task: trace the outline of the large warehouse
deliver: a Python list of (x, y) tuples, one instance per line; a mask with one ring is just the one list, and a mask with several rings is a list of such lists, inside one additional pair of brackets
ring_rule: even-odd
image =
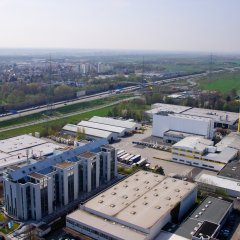
[(201, 117), (192, 116), (163, 111), (153, 115), (153, 126), (152, 135), (158, 137), (164, 138), (168, 141), (173, 141), (171, 140), (169, 135), (169, 131), (176, 133), (179, 135), (184, 136), (184, 134), (190, 134), (203, 136), (207, 138), (212, 139), (213, 138), (214, 130), (214, 123), (212, 119)]
[(119, 127), (124, 128), (129, 132), (131, 132), (140, 128), (141, 126), (141, 124), (139, 124), (133, 121), (129, 120), (123, 120), (115, 119), (111, 118), (103, 117), (94, 116), (88, 121), (93, 122), (108, 125), (115, 126)]
[(159, 233), (164, 225), (169, 222), (180, 220), (190, 208), (194, 205), (197, 193), (197, 188), (195, 184), (149, 172), (139, 171), (90, 200), (80, 207), (80, 209), (68, 215), (66, 219), (66, 224), (67, 228), (74, 232), (83, 234), (95, 239), (121, 239), (128, 240), (136, 239), (140, 240), (149, 239), (154, 239)]
[(82, 121), (77, 124), (79, 125), (77, 126), (86, 127), (102, 130), (111, 132), (116, 133), (119, 137), (123, 137), (126, 133), (127, 132), (126, 129), (121, 127), (108, 125), (100, 123), (88, 121)]
[(85, 132), (86, 138), (88, 139), (95, 140), (102, 139), (102, 138), (106, 139), (110, 142), (112, 142), (118, 139), (118, 134), (117, 134), (113, 132), (105, 131), (103, 130), (86, 127), (84, 127), (72, 124), (68, 124), (64, 126), (62, 130), (63, 132), (64, 133), (72, 135), (77, 135), (78, 132)]
[(237, 123), (239, 118), (238, 114), (239, 113), (216, 110), (200, 108), (195, 108), (178, 105), (159, 103), (157, 103), (152, 105), (152, 109), (146, 112), (146, 114), (152, 118), (153, 118), (154, 115), (159, 113), (160, 112), (170, 112), (178, 114), (183, 114), (183, 115), (199, 117), (212, 119), (214, 122), (214, 127), (227, 127), (225, 128), (231, 127)]
[(216, 146), (213, 146), (213, 141), (197, 136), (191, 136), (183, 139), (172, 146), (172, 160), (176, 162), (203, 168), (219, 171), (230, 161), (237, 157), (239, 151), (230, 147), (226, 147), (218, 151)]

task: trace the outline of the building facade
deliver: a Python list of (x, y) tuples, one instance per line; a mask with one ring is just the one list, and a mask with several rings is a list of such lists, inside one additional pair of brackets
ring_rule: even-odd
[[(93, 152), (87, 151), (70, 158), (67, 157), (68, 153), (64, 153), (62, 160), (54, 164), (53, 165), (54, 159), (50, 162), (46, 162), (44, 167), (40, 170), (27, 173), (23, 167), (22, 172), (23, 176), (17, 178), (10, 175), (15, 169), (9, 169), (9, 171), (4, 177), (3, 185), (4, 187), (5, 207), (8, 214), (15, 219), (24, 220), (40, 220), (44, 217), (78, 199), (83, 194), (91, 191), (97, 188), (102, 184), (106, 183), (114, 179), (117, 175), (117, 167), (116, 152), (114, 148), (108, 145), (104, 145), (100, 147), (98, 152)], [(38, 169), (38, 165), (33, 165), (31, 169)]]

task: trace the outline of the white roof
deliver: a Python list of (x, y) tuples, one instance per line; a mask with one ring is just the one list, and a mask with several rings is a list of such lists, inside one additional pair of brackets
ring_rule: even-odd
[(167, 177), (149, 172), (139, 171), (92, 199), (85, 204), (83, 208), (92, 210), (102, 216), (114, 218), (115, 221), (123, 221), (136, 226), (147, 231), (154, 226), (157, 222), (165, 217), (174, 207), (177, 203), (181, 201), (196, 188), (195, 184), (180, 180)]
[(47, 141), (28, 135), (23, 135), (3, 140), (0, 140), (0, 151), (7, 153), (9, 153), (20, 150), (30, 148), (34, 146), (40, 145), (46, 143)]
[(160, 111), (170, 111), (176, 113), (181, 113), (191, 108), (192, 107), (177, 105), (171, 104), (157, 103), (152, 105), (152, 109), (146, 112), (152, 113), (156, 113)]
[(146, 112), (149, 114), (155, 114), (161, 111), (168, 111), (176, 113), (181, 113), (185, 115), (197, 116), (202, 117), (213, 119), (216, 122), (220, 122), (225, 124), (229, 124), (233, 125), (238, 119), (239, 118), (238, 114), (239, 113), (216, 110), (200, 108), (194, 108), (185, 106), (169, 104), (159, 103), (157, 103), (152, 105), (152, 109)]
[(189, 150), (202, 152), (203, 151), (209, 146), (213, 146), (213, 141), (206, 139), (200, 136), (190, 136), (185, 138), (173, 145), (173, 148), (180, 148)]
[(107, 131), (105, 131), (97, 129), (85, 127), (83, 127), (76, 125), (70, 124), (68, 124), (63, 127), (63, 130), (77, 133), (78, 129), (82, 130), (83, 129), (85, 130), (85, 134), (91, 136), (101, 138), (107, 138), (112, 137), (110, 136), (114, 134), (114, 133)]
[(232, 148), (227, 147), (225, 148), (219, 153), (208, 153), (202, 157), (207, 159), (224, 163), (228, 163), (229, 161), (233, 159), (237, 156), (238, 152), (237, 150)]
[(134, 129), (138, 124), (134, 122), (127, 120), (120, 120), (111, 118), (103, 117), (93, 116), (95, 117), (93, 117), (88, 121), (100, 123), (108, 125), (116, 126), (129, 129)]
[(78, 123), (78, 126), (88, 127), (97, 129), (104, 130), (120, 134), (123, 134), (125, 130), (125, 128), (114, 126), (104, 124), (100, 123), (93, 122), (89, 121), (82, 121)]
[(236, 132), (231, 132), (231, 133), (223, 138), (220, 142), (216, 144), (216, 146), (218, 150), (219, 151), (220, 151), (226, 147), (230, 147), (235, 149), (240, 150), (240, 133)]
[(233, 112), (229, 112), (217, 110), (208, 109), (198, 108), (192, 108), (185, 111), (184, 110), (184, 114), (192, 115), (196, 116), (207, 117), (212, 119), (216, 122), (220, 122), (222, 123), (229, 124), (233, 125), (238, 119), (238, 113)]
[(237, 181), (232, 180), (223, 178), (217, 176), (205, 174), (202, 174), (198, 179), (197, 177), (196, 182), (204, 183), (218, 187), (231, 190), (236, 191), (240, 193), (240, 183)]

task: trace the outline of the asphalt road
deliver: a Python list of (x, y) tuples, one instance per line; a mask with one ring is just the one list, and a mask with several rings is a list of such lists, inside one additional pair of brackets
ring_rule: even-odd
[(88, 112), (112, 106), (127, 100), (131, 100), (134, 99), (139, 98), (139, 96), (135, 96), (133, 97), (127, 98), (113, 102), (109, 104), (101, 105), (93, 108), (89, 108), (86, 110), (78, 111), (72, 112), (74, 113), (65, 114), (61, 116), (57, 116), (46, 118), (48, 119), (43, 119), (38, 121), (30, 122), (22, 124), (15, 125), (11, 127), (2, 128), (0, 129), (0, 133), (3, 132), (20, 128), (24, 127), (38, 124), (47, 122), (64, 118), (77, 115), (79, 114)]

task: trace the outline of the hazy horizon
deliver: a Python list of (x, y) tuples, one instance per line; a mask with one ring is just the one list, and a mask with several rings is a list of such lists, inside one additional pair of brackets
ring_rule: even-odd
[(199, 1), (193, 0), (110, 0), (93, 0), (89, 1), (79, 0), (0, 0), (0, 7), (1, 11), (0, 20), (1, 37), (0, 40), (0, 49), (50, 49), (54, 50), (109, 51), (145, 51), (171, 53), (201, 53), (240, 54), (240, 20), (239, 16), (240, 0), (203, 0)]

